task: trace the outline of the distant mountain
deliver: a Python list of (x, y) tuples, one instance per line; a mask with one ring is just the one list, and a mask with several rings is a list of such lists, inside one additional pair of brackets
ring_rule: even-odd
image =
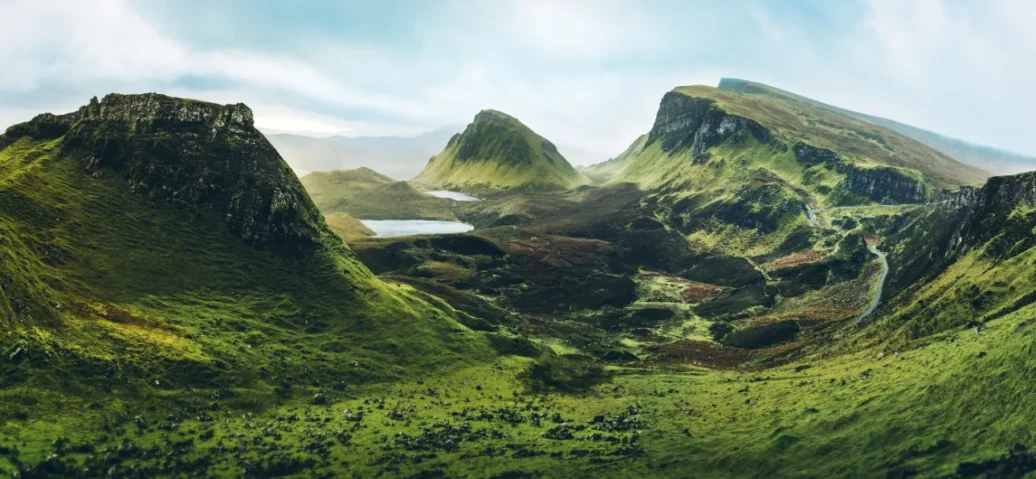
[(724, 77), (717, 88), (729, 92), (780, 97), (786, 97), (871, 123), (894, 131), (917, 141), (963, 163), (982, 169), (997, 175), (1011, 174), (1025, 171), (1036, 170), (1036, 157), (1022, 155), (993, 147), (979, 145), (943, 135), (888, 119), (860, 113), (826, 104), (759, 83)]
[(452, 135), (459, 131), (460, 127), (446, 127), (411, 137), (388, 136), (384, 137), (347, 137), (339, 136), (320, 138), (291, 134), (273, 134), (266, 136), (300, 177), (314, 171), (327, 171), (341, 169), (353, 169), (363, 167), (374, 168), (397, 180), (409, 180), (418, 174), (428, 161)]
[(492, 110), (484, 110), (475, 116), (474, 120), (463, 132), (452, 137), (444, 150), (430, 160), (415, 182), (433, 186), (458, 189), (570, 188), (586, 183), (586, 179), (563, 157), (554, 144), (534, 132), (516, 119), (504, 113)]
[[(860, 175), (872, 177), (887, 175), (890, 186), (894, 177), (901, 178), (906, 183), (924, 184), (929, 194), (935, 190), (983, 182), (988, 175), (985, 171), (962, 163), (895, 131), (864, 121), (808, 99), (794, 95), (743, 93), (731, 91), (728, 82), (723, 89), (701, 86), (678, 87), (664, 96), (644, 150), (619, 176), (626, 181), (658, 183), (673, 179), (673, 174), (694, 173), (694, 167), (711, 165), (710, 171), (725, 166), (729, 168), (736, 155), (745, 166), (765, 166), (784, 177), (801, 176), (797, 182), (825, 196), (835, 191), (822, 177), (830, 174), (850, 181), (841, 183), (841, 187), (854, 189), (876, 201), (882, 200), (872, 181), (865, 181), (857, 187), (851, 178)], [(765, 165), (769, 157), (789, 156), (791, 164)], [(754, 145), (765, 147), (746, 156), (738, 153)], [(726, 145), (728, 151), (711, 151)], [(816, 167), (824, 169), (811, 172), (804, 171)], [(889, 202), (910, 202), (888, 198)]]
[(644, 134), (639, 137), (625, 150), (618, 156), (607, 161), (589, 165), (580, 168), (581, 172), (594, 183), (605, 183), (622, 172), (625, 168), (643, 149), (646, 146), (648, 135)]
[(301, 178), (302, 184), (325, 217), (330, 218), (335, 215), (347, 215), (359, 219), (405, 219), (456, 220), (452, 208), (454, 201), (422, 193), (405, 181), (398, 181), (365, 167), (351, 170), (336, 170), (328, 172), (313, 172)]
[(566, 159), (570, 163), (578, 168), (581, 166), (597, 164), (610, 158), (612, 154), (605, 152), (596, 151), (568, 144), (557, 144), (558, 150)]

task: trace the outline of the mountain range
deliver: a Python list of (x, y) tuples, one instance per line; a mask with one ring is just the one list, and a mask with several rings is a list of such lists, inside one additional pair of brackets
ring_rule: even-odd
[[(0, 134), (0, 473), (24, 478), (97, 477), (1023, 477), (1036, 471), (1033, 340), (1036, 308), (1036, 173), (995, 176), (955, 155), (982, 154), (982, 148), (942, 149), (920, 131), (747, 81), (726, 79), (719, 86), (680, 86), (662, 94), (653, 124), (616, 159), (576, 170), (554, 144), (505, 112), (483, 109), (461, 133), (413, 139), (321, 139), (322, 145), (365, 144), (381, 152), (434, 147), (411, 182), (366, 167), (348, 168), (331, 148), (288, 153), (254, 127), (252, 109), (153, 94), (104, 96), (70, 113), (39, 115)], [(471, 233), (379, 236), (371, 220), (466, 222)], [(461, 201), (429, 194), (440, 187), (480, 196)], [(299, 178), (305, 164), (321, 168)]]

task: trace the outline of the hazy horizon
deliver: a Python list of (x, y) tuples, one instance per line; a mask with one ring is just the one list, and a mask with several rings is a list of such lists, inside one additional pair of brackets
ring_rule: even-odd
[[(508, 112), (559, 145), (615, 155), (650, 127), (661, 95), (678, 85), (716, 85), (722, 76), (761, 82), (830, 104), (908, 124), (976, 144), (1036, 156), (1036, 138), (1028, 134), (1028, 111), (1036, 109), (1036, 94), (1007, 86), (1025, 84), (1036, 68), (1025, 60), (1036, 41), (1025, 20), (1036, 14), (1036, 5), (1021, 1), (978, 2), (861, 0), (846, 2), (803, 1), (788, 3), (743, 1), (698, 3), (652, 2), (449, 1), (436, 4), (402, 0), (366, 4), (362, 2), (308, 2), (303, 9), (290, 5), (162, 0), (36, 3), (18, 0), (7, 6), (0, 22), (0, 58), (7, 72), (0, 81), (0, 129), (42, 113), (71, 111), (96, 95), (150, 91), (223, 103), (244, 102), (255, 110), (257, 126), (264, 130), (318, 136), (411, 136), (449, 125), (465, 125), (480, 109), (493, 108)], [(45, 30), (30, 27), (43, 23), (53, 27)]]

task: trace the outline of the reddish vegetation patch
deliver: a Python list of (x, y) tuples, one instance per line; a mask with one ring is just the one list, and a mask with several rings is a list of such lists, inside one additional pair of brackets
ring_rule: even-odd
[(657, 355), (650, 360), (643, 363), (647, 365), (662, 365), (689, 364), (712, 369), (733, 370), (753, 370), (771, 367), (786, 363), (794, 359), (797, 350), (803, 346), (806, 342), (795, 342), (783, 344), (773, 348), (749, 350), (731, 347), (707, 341), (683, 340), (650, 348), (649, 350)]
[[(656, 272), (645, 270), (639, 270), (640, 274), (647, 277), (664, 277), (666, 282), (684, 287), (684, 290), (681, 296), (684, 302), (691, 303), (719, 296), (724, 292), (724, 288), (716, 285), (688, 280), (680, 277), (670, 276)], [(665, 300), (665, 297), (654, 297), (655, 300)]]
[(785, 268), (818, 261), (822, 259), (827, 255), (824, 252), (815, 250), (807, 250), (774, 260), (761, 266), (764, 268), (770, 270)]
[(723, 288), (715, 285), (690, 281), (685, 281), (687, 286), (683, 293), (683, 298), (685, 302), (691, 303), (718, 296), (722, 294)]
[(682, 363), (717, 369), (735, 369), (747, 362), (762, 357), (761, 352), (729, 347), (714, 342), (691, 340), (683, 340), (650, 348), (657, 356), (653, 358), (656, 363)]
[(611, 244), (605, 241), (586, 239), (554, 236), (544, 238), (528, 240), (506, 242), (501, 246), (508, 254), (526, 256), (538, 262), (551, 267), (566, 267), (587, 264), (598, 261), (604, 256), (614, 254), (615, 250)]

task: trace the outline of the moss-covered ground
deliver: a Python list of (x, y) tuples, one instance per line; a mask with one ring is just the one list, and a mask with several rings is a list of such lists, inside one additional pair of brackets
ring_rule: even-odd
[(32, 397), (37, 404), (63, 403), (62, 413), (6, 421), (0, 431), (0, 470), (41, 463), (39, 471), (112, 470), (119, 476), (148, 477), (167, 471), (229, 477), (298, 476), (505, 477), (773, 477), (838, 477), (1018, 475), (1036, 467), (1036, 459), (1026, 451), (1034, 444), (1033, 411), (1027, 405), (1036, 395), (1032, 381), (1034, 333), (1021, 326), (1031, 310), (999, 318), (978, 334), (970, 330), (948, 332), (908, 347), (893, 350), (880, 344), (858, 345), (850, 351), (828, 350), (781, 367), (755, 371), (711, 371), (689, 366), (663, 368), (614, 368), (608, 381), (577, 393), (542, 392), (530, 387), (530, 360), (511, 356), (424, 379), (303, 394), (276, 407), (248, 409), (241, 398), (217, 389), (197, 393), (212, 401), (206, 408), (168, 412), (138, 411), (125, 402), (92, 405), (78, 398)]

